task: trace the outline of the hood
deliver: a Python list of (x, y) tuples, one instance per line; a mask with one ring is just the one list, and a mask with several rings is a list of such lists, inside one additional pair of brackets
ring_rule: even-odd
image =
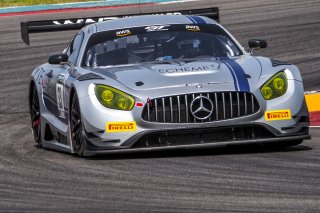
[(259, 62), (253, 56), (241, 56), (241, 57), (217, 59), (202, 59), (166, 61), (128, 65), (99, 68), (93, 69), (96, 71), (114, 79), (125, 85), (127, 87), (134, 90), (147, 90), (194, 85), (214, 84), (235, 83), (235, 90), (246, 90), (246, 87), (249, 87), (250, 82), (258, 80), (261, 74), (261, 67)]

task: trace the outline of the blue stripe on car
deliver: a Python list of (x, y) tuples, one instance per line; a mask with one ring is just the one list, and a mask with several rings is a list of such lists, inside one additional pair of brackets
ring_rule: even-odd
[(190, 16), (185, 16), (188, 18), (195, 24), (196, 24), (196, 21)]
[(237, 78), (235, 74), (233, 69), (231, 68), (229, 64), (228, 64), (223, 61), (225, 65), (226, 65), (230, 72), (233, 78), (234, 82), (235, 90), (238, 91), (239, 91), (239, 88)]
[(198, 16), (189, 16), (193, 19), (194, 19), (197, 24), (206, 24), (206, 21), (200, 17)]
[(222, 59), (222, 62), (227, 66), (231, 73), (234, 79), (235, 85), (235, 89), (238, 91), (250, 92), (250, 89), (248, 80), (245, 75), (245, 73), (241, 66), (234, 60), (230, 59)]

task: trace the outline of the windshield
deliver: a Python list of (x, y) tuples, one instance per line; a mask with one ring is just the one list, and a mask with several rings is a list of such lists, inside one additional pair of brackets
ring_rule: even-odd
[(229, 36), (222, 28), (216, 25), (175, 25), (159, 26), (155, 26), (139, 27), (112, 31), (100, 32), (95, 34), (90, 37), (85, 51), (82, 65), (89, 67), (96, 67), (116, 65), (133, 64), (145, 62), (162, 61), (200, 58), (213, 57), (230, 57), (242, 54), (240, 50)]

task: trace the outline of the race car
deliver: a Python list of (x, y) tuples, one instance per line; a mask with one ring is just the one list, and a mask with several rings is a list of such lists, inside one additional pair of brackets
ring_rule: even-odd
[(239, 144), (270, 144), (283, 147), (296, 145), (309, 138), (309, 116), (304, 97), (304, 89), (300, 72), (295, 65), (253, 55), (253, 50), (267, 47), (267, 42), (260, 39), (252, 39), (248, 41), (249, 51), (245, 50), (239, 43), (219, 22), (219, 8), (204, 8), (195, 10), (175, 11), (152, 14), (123, 15), (115, 17), (99, 17), (72, 19), (51, 20), (21, 23), (22, 40), (29, 45), (29, 33), (71, 30), (79, 30), (61, 54), (51, 56), (46, 64), (41, 65), (32, 72), (29, 90), (29, 103), (32, 128), (35, 142), (42, 147), (73, 153), (82, 156), (91, 156), (99, 154), (158, 150), (208, 148)]

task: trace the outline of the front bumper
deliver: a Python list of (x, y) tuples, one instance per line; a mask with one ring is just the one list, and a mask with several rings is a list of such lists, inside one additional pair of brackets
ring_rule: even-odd
[[(290, 90), (285, 95), (280, 98), (266, 102), (261, 95), (259, 88), (252, 89), (252, 92), (258, 100), (260, 107), (259, 111), (250, 115), (236, 118), (218, 121), (198, 123), (163, 123), (149, 122), (142, 119), (143, 108), (134, 107), (132, 111), (124, 111), (108, 109), (102, 106), (96, 98), (93, 92), (89, 92), (89, 96), (82, 97), (79, 101), (88, 143), (88, 150), (86, 154), (89, 155), (104, 153), (130, 152), (152, 150), (164, 150), (181, 148), (185, 149), (223, 146), (233, 144), (256, 143), (263, 143), (281, 141), (300, 140), (310, 138), (308, 131), (309, 127), (308, 111), (303, 97), (303, 86), (301, 82), (291, 80), (289, 83)], [(106, 131), (106, 124), (110, 122), (129, 122), (131, 121), (136, 122), (136, 130), (133, 132), (117, 132), (111, 133)], [(286, 120), (266, 121), (264, 113), (270, 110), (279, 110), (282, 109), (290, 109), (293, 118)], [(252, 128), (262, 128), (266, 131), (258, 137), (254, 133), (252, 137), (240, 137), (233, 133), (234, 129), (245, 132)], [(213, 138), (205, 132), (211, 132), (216, 133), (222, 132), (233, 137), (227, 138)], [(150, 146), (148, 141), (148, 145), (141, 145), (141, 143), (146, 143), (147, 138), (152, 138), (159, 141), (159, 145)], [(145, 105), (148, 97), (153, 97), (153, 94), (148, 94), (143, 97), (136, 98), (136, 102), (141, 102)], [(170, 142), (172, 135), (176, 136), (174, 140), (183, 142), (177, 144)], [(158, 139), (156, 138), (167, 138), (162, 135), (168, 135), (171, 137), (169, 141)], [(212, 91), (218, 90), (218, 87), (210, 89)], [(203, 141), (203, 137), (208, 138)], [(191, 137), (184, 137), (188, 135)]]
[(246, 140), (240, 141), (236, 143), (232, 141), (215, 143), (195, 144), (184, 145), (174, 146), (165, 146), (161, 147), (145, 148), (140, 148), (120, 149), (116, 149), (110, 150), (100, 149), (96, 150), (92, 149), (89, 149), (84, 152), (84, 156), (91, 156), (107, 154), (116, 154), (127, 153), (125, 154), (132, 153), (140, 152), (159, 151), (179, 150), (184, 149), (184, 150), (193, 149), (204, 149), (222, 147), (230, 145), (237, 145), (235, 144), (242, 145), (247, 144), (268, 143), (279, 142), (300, 140), (311, 139), (311, 135), (299, 135), (301, 136), (280, 137), (281, 138), (268, 139), (250, 140)]
[[(114, 149), (106, 149), (103, 147), (96, 146), (88, 141), (87, 144), (85, 155), (88, 156), (111, 153), (128, 153), (152, 151), (159, 151), (181, 149), (195, 149), (221, 147), (231, 145), (265, 143), (269, 143), (302, 140), (311, 138), (308, 127), (302, 128), (300, 132), (283, 134), (271, 127), (263, 124), (258, 125), (240, 126), (199, 129), (187, 129), (163, 131), (150, 131), (140, 132), (122, 144), (125, 146)], [(125, 144), (133, 144), (131, 148), (126, 148)]]

